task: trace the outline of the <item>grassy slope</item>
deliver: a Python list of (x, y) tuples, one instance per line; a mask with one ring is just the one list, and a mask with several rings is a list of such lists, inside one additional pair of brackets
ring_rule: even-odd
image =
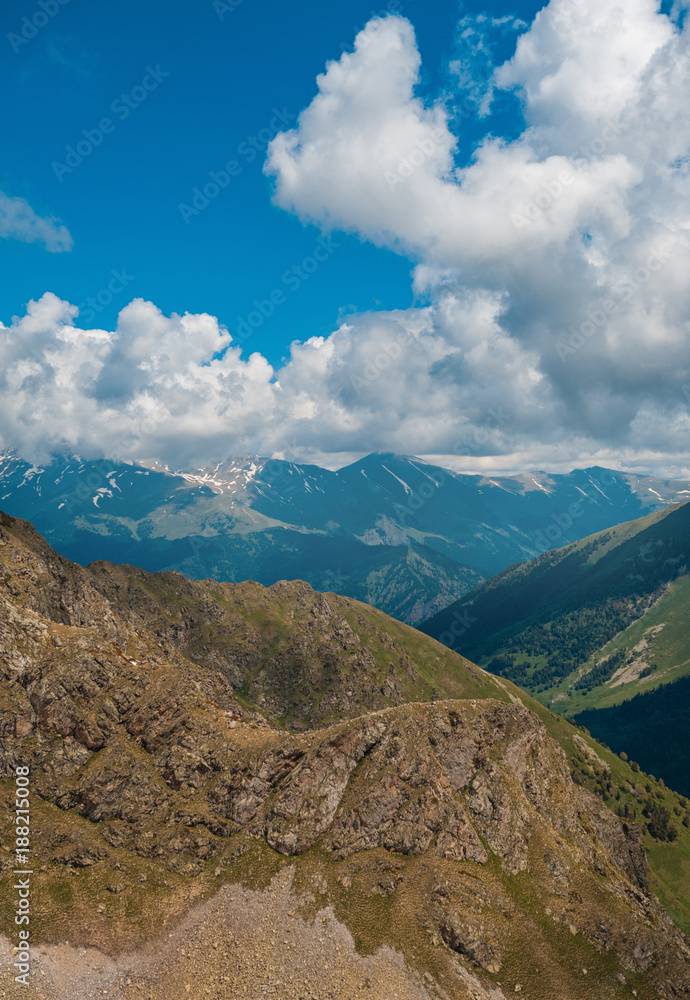
[[(326, 597), (343, 616), (364, 644), (373, 651), (378, 684), (389, 676), (391, 653), (377, 638), (384, 631), (412, 660), (417, 677), (403, 678), (404, 701), (423, 701), (435, 698), (517, 698), (539, 715), (551, 735), (564, 748), (572, 770), (613, 809), (626, 803), (640, 817), (639, 790), (649, 783), (658, 799), (672, 812), (680, 803), (679, 796), (633, 768), (626, 762), (509, 681), (477, 670), (467, 660), (420, 632), (368, 606), (330, 594)], [(222, 607), (237, 613), (250, 625), (260, 627), (263, 634), (271, 637), (254, 672), (259, 674), (297, 624), (307, 618), (307, 612), (296, 604), (293, 596), (285, 595), (278, 601), (276, 588), (265, 589), (256, 584), (228, 585), (208, 581), (191, 584), (200, 601), (201, 589)], [(674, 844), (662, 843), (645, 833), (644, 840), (650, 863), (651, 886), (681, 928), (690, 933), (690, 831), (673, 815), (679, 838)], [(190, 613), (190, 596), (179, 592), (180, 577), (170, 574), (144, 575), (128, 567), (108, 567), (108, 572), (128, 576), (130, 585), (137, 585), (143, 578), (148, 592), (171, 623)], [(597, 755), (610, 766), (614, 794), (608, 794), (595, 772), (582, 774), (583, 754), (577, 739), (584, 738)], [(663, 519), (665, 511), (606, 533), (610, 538), (604, 541), (596, 562), (618, 544)], [(205, 617), (202, 633), (184, 653), (202, 663), (201, 653), (210, 641), (219, 642), (218, 623)], [(329, 690), (329, 677), (321, 674), (316, 695), (325, 700)], [(335, 713), (324, 714), (323, 723), (334, 721)], [(240, 691), (246, 696), (252, 686), (248, 681)], [(586, 539), (570, 548), (584, 548)], [(290, 715), (280, 721), (290, 724)]]
[[(599, 794), (610, 808), (614, 809), (626, 803), (635, 810), (638, 821), (640, 820), (639, 789), (649, 784), (656, 799), (671, 811), (679, 838), (673, 843), (660, 842), (645, 832), (643, 838), (650, 865), (650, 888), (660, 899), (675, 921), (686, 933), (690, 933), (690, 829), (683, 826), (674, 808), (686, 809), (680, 804), (685, 800), (678, 793), (663, 786), (654, 777), (633, 770), (630, 764), (589, 735), (554, 713), (510, 682), (505, 680), (506, 689), (516, 695), (542, 719), (549, 733), (565, 750), (572, 772), (578, 774), (582, 784)], [(602, 784), (603, 769), (595, 765), (585, 778), (582, 771), (584, 755), (576, 737), (584, 741), (610, 768), (610, 778), (615, 790), (613, 795), (608, 794)]]
[[(419, 627), (422, 631), (435, 637), (450, 628), (452, 621), (466, 611), (475, 617), (458, 644), (477, 661), (500, 652), (507, 641), (532, 624), (547, 622), (560, 610), (582, 602), (590, 593), (607, 592), (606, 584), (620, 576), (625, 564), (645, 542), (647, 532), (654, 537), (658, 525), (671, 515), (683, 509), (687, 505), (675, 505), (662, 511), (585, 538), (566, 547), (548, 552), (528, 562), (515, 564), (486, 582), (450, 607), (429, 619)], [(683, 515), (684, 521), (690, 513), (690, 505)]]
[[(552, 737), (560, 743), (580, 781), (596, 790), (613, 807), (627, 801), (635, 808), (638, 799), (632, 788), (647, 780), (616, 756), (586, 736), (587, 743), (611, 769), (612, 794), (606, 789), (601, 766), (591, 768), (584, 760), (578, 730), (507, 681), (490, 676), (421, 633), (363, 605), (328, 594), (329, 601), (344, 613), (353, 631), (360, 631), (360, 640), (374, 648), (375, 672), (379, 680), (390, 673), (390, 652), (381, 641), (381, 633), (403, 650), (415, 667), (416, 675), (411, 676), (404, 700), (415, 701), (436, 697), (518, 699), (540, 716)], [(160, 624), (173, 625), (201, 614), (202, 631), (189, 636), (191, 647), (186, 655), (201, 654), (209, 642), (222, 640), (215, 614), (221, 604), (229, 605), (246, 624), (258, 625), (268, 637), (264, 660), (269, 659), (268, 646), (274, 649), (307, 613), (298, 601), (305, 595), (304, 585), (294, 584), (267, 590), (256, 584), (233, 585), (189, 582), (174, 574), (147, 575), (129, 567), (105, 567), (119, 597), (133, 614), (146, 592), (154, 604), (145, 608), (146, 616), (158, 614)], [(651, 865), (652, 887), (679, 925), (690, 932), (690, 832), (679, 824), (679, 838), (674, 844), (660, 844), (648, 836), (644, 837)], [(649, 778), (650, 787), (671, 809), (680, 802), (678, 797)], [(47, 804), (39, 822), (59, 826), (66, 814)], [(76, 906), (79, 900), (78, 883), (86, 889), (90, 878), (88, 871), (74, 877), (71, 899)], [(91, 841), (95, 835), (97, 825), (78, 818), (79, 836)], [(208, 889), (214, 882), (215, 865), (208, 863)], [(55, 892), (71, 893), (63, 877)], [(151, 870), (149, 887), (154, 900), (157, 890)], [(170, 875), (165, 889), (176, 888), (176, 876)], [(140, 875), (145, 875), (151, 866), (142, 859)], [(113, 905), (125, 905), (126, 900), (114, 894)], [(97, 585), (102, 583), (96, 566), (93, 577)], [(126, 864), (139, 866), (140, 862), (130, 856)], [(7, 806), (2, 812), (8, 823), (11, 813)], [(135, 592), (124, 593), (125, 585), (135, 586)], [(28, 587), (28, 576), (21, 577), (22, 588)], [(130, 655), (139, 658), (135, 648)], [(7, 793), (8, 783), (2, 783)]]
[[(444, 697), (465, 698), (508, 697), (494, 679), (454, 653), (369, 605), (331, 593), (325, 595), (325, 618), (321, 621), (321, 596), (300, 580), (267, 588), (251, 581), (239, 584), (187, 580), (175, 573), (149, 574), (133, 567), (99, 563), (89, 568), (100, 589), (122, 612), (136, 617), (148, 628), (152, 627), (195, 663), (225, 671), (239, 696), (288, 727), (303, 729), (407, 702)], [(346, 634), (341, 623), (346, 622), (352, 635)], [(357, 655), (361, 650), (368, 662)]]
[[(681, 569), (689, 551), (690, 505), (678, 505), (590, 537), (527, 563), (511, 567), (421, 626), (424, 632), (447, 640), (454, 613), (457, 620), (471, 622), (455, 643), (471, 659), (486, 666), (495, 657), (513, 653), (518, 665), (528, 661), (532, 666), (520, 683), (532, 691), (540, 700), (572, 715), (586, 708), (615, 704), (637, 693), (690, 673), (690, 640), (685, 622), (690, 618), (690, 578), (682, 575), (668, 585), (667, 581)], [(605, 640), (569, 672), (548, 682), (547, 686), (530, 678), (547, 664), (548, 655), (529, 652), (528, 638), (521, 651), (522, 636), (532, 627), (543, 625), (550, 629), (560, 615), (598, 605), (610, 595), (624, 600), (635, 591), (650, 601), (656, 589), (666, 584), (667, 590), (637, 621)], [(649, 677), (632, 677), (624, 685), (599, 684), (589, 693), (572, 686), (597, 663), (610, 654), (624, 649), (626, 660), (643, 638), (649, 643), (643, 659), (657, 665)], [(663, 624), (657, 634), (649, 631)]]
[(686, 575), (672, 582), (663, 597), (639, 620), (620, 633), (602, 648), (601, 653), (606, 656), (620, 649), (628, 656), (640, 642), (645, 641), (646, 645), (642, 655), (651, 664), (656, 664), (656, 668), (650, 675), (613, 686), (611, 682), (601, 686), (586, 694), (572, 694), (568, 707), (569, 714), (576, 714), (588, 708), (603, 708), (617, 705), (639, 693), (645, 693), (690, 674), (690, 575)]

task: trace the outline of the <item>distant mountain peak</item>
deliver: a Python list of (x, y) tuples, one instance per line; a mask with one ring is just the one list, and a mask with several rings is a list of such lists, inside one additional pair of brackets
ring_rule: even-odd
[(690, 497), (690, 484), (596, 469), (557, 474), (540, 471), (505, 477), (469, 475), (443, 469), (415, 456), (375, 452), (337, 471), (281, 459), (249, 454), (177, 471), (153, 462), (132, 463), (61, 456), (48, 466), (36, 466), (10, 454), (0, 459), (0, 503), (12, 514), (31, 518), (57, 548), (81, 563), (103, 558), (144, 564), (147, 569), (174, 569), (199, 577), (253, 578), (269, 585), (281, 576), (301, 577), (319, 589), (334, 590), (369, 602), (414, 624), (433, 614), (506, 566)]

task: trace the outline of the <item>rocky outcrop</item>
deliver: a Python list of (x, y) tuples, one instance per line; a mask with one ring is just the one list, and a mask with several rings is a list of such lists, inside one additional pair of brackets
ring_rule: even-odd
[(647, 892), (649, 887), (648, 864), (639, 827), (636, 823), (620, 819), (613, 814), (593, 795), (583, 789), (578, 789), (578, 796), (582, 806), (581, 818), (584, 823), (591, 823), (599, 841), (605, 845), (610, 855), (628, 875), (631, 882)]
[(485, 923), (468, 920), (453, 912), (444, 919), (440, 926), (441, 935), (448, 946), (460, 954), (466, 956), (475, 964), (490, 972), (497, 974), (501, 971), (503, 954), (500, 946), (487, 935)]
[[(0, 659), (0, 763), (7, 777), (18, 762), (29, 764), (42, 826), (37, 870), (100, 870), (110, 865), (133, 872), (139, 858), (180, 879), (227, 871), (243, 856), (292, 858), (305, 879), (305, 898), (329, 892), (347, 919), (358, 920), (361, 909), (386, 903), (391, 928), (413, 919), (415, 932), (465, 970), (496, 977), (519, 964), (521, 949), (536, 948), (555, 969), (569, 969), (570, 957), (553, 943), (562, 934), (578, 936), (594, 962), (599, 953), (652, 983), (663, 997), (682, 996), (690, 976), (690, 950), (648, 889), (647, 863), (637, 826), (614, 815), (595, 797), (572, 783), (567, 757), (535, 714), (507, 699), (500, 685), (491, 689), (498, 697), (452, 699), (396, 705), (317, 729), (294, 733), (253, 710), (233, 689), (231, 671), (191, 661), (162, 637), (159, 600), (154, 601), (154, 627), (148, 629), (140, 595), (131, 620), (122, 599), (114, 606), (103, 596), (105, 567), (98, 568), (96, 589), (86, 571), (58, 559), (28, 529), (5, 522), (0, 539)], [(339, 599), (316, 595), (302, 584), (276, 586), (287, 632), (292, 613), (299, 622), (270, 669), (278, 672), (286, 647), (320, 657), (323, 670), (368, 669), (362, 636), (402, 664), (393, 684), (414, 673), (414, 645), (407, 651), (356, 608), (345, 616)], [(478, 675), (457, 658), (457, 670), (470, 688)], [(341, 660), (342, 650), (365, 658)], [(122, 590), (119, 570), (111, 589)], [(126, 893), (128, 874), (117, 875)], [(309, 663), (299, 675), (308, 684)], [(354, 683), (346, 673), (336, 683)]]
[(264, 829), (267, 841), (274, 849), (289, 855), (302, 853), (315, 844), (319, 838), (331, 826), (352, 773), (362, 759), (376, 744), (385, 730), (385, 725), (378, 719), (366, 719), (362, 723), (353, 725), (331, 737), (303, 757), (299, 765), (288, 777), (271, 803), (266, 819)]

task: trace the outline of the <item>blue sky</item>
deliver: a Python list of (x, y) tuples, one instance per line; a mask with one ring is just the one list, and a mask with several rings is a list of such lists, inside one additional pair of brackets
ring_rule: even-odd
[[(261, 173), (265, 154), (252, 147), (252, 135), (260, 147), (276, 125), (274, 109), (296, 116), (312, 99), (316, 78), (330, 58), (338, 58), (372, 14), (394, 9), (413, 20), (423, 60), (422, 92), (433, 99), (448, 85), (447, 63), (455, 54), (454, 28), (461, 10), (456, 2), (404, 0), (372, 8), (372, 0), (338, 2), (245, 0), (235, 6), (188, 0), (106, 3), (71, 0), (27, 41), (13, 39), (40, 8), (35, 0), (12, 0), (2, 5), (0, 39), (6, 50), (0, 64), (0, 85), (12, 100), (3, 102), (0, 191), (25, 198), (39, 215), (59, 216), (75, 242), (70, 253), (47, 253), (40, 245), (0, 240), (0, 318), (6, 323), (48, 289), (78, 305), (108, 285), (113, 268), (133, 279), (96, 316), (82, 309), (82, 326), (113, 326), (118, 311), (135, 295), (153, 300), (164, 312), (209, 311), (230, 328), (278, 283), (283, 272), (309, 254), (320, 231), (271, 205), (271, 180)], [(252, 345), (276, 363), (292, 340), (332, 331), (340, 315), (372, 308), (405, 308), (413, 302), (409, 259), (351, 236), (342, 237), (338, 253), (262, 329)], [(232, 158), (242, 169), (203, 211), (185, 221), (178, 207)], [(114, 128), (71, 173), (52, 167), (106, 116)], [(466, 4), (464, 12), (483, 9), (500, 17), (508, 11), (530, 19), (538, 5)], [(137, 104), (148, 66), (168, 75)], [(465, 119), (459, 134), (465, 151), (485, 128)], [(511, 102), (496, 126), (505, 132), (515, 128), (516, 102)], [(497, 43), (508, 55), (515, 36), (497, 33)], [(134, 90), (133, 108), (112, 102)]]
[(0, 11), (0, 82), (6, 95), (0, 120), (0, 445), (42, 462), (57, 452), (159, 460), (182, 467), (254, 452), (336, 467), (374, 450), (413, 454), (466, 471), (562, 470), (598, 465), (688, 477), (690, 429), (690, 32), (682, 0), (550, 0), (544, 5), (408, 0), (285, 4), (268, 0), (148, 1), (10, 0)]

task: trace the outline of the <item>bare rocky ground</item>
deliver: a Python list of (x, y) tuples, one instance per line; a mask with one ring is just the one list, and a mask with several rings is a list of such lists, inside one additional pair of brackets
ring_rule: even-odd
[[(451, 1000), (428, 973), (419, 976), (396, 950), (384, 946), (368, 957), (357, 953), (351, 933), (336, 917), (331, 907), (321, 908), (311, 920), (299, 915), (300, 900), (292, 890), (293, 868), (276, 877), (268, 890), (256, 892), (237, 886), (226, 886), (211, 900), (191, 911), (175, 931), (137, 951), (112, 958), (93, 948), (77, 948), (64, 944), (39, 947), (32, 957), (32, 986), (16, 985), (11, 971), (12, 953), (6, 937), (0, 940), (0, 997), (15, 1000), (93, 1000), (104, 997), (115, 1000), (224, 1000), (231, 998), (271, 997), (292, 1000)], [(472, 974), (459, 969), (461, 995), (479, 1000), (502, 1000), (505, 995), (500, 988), (484, 990)]]

